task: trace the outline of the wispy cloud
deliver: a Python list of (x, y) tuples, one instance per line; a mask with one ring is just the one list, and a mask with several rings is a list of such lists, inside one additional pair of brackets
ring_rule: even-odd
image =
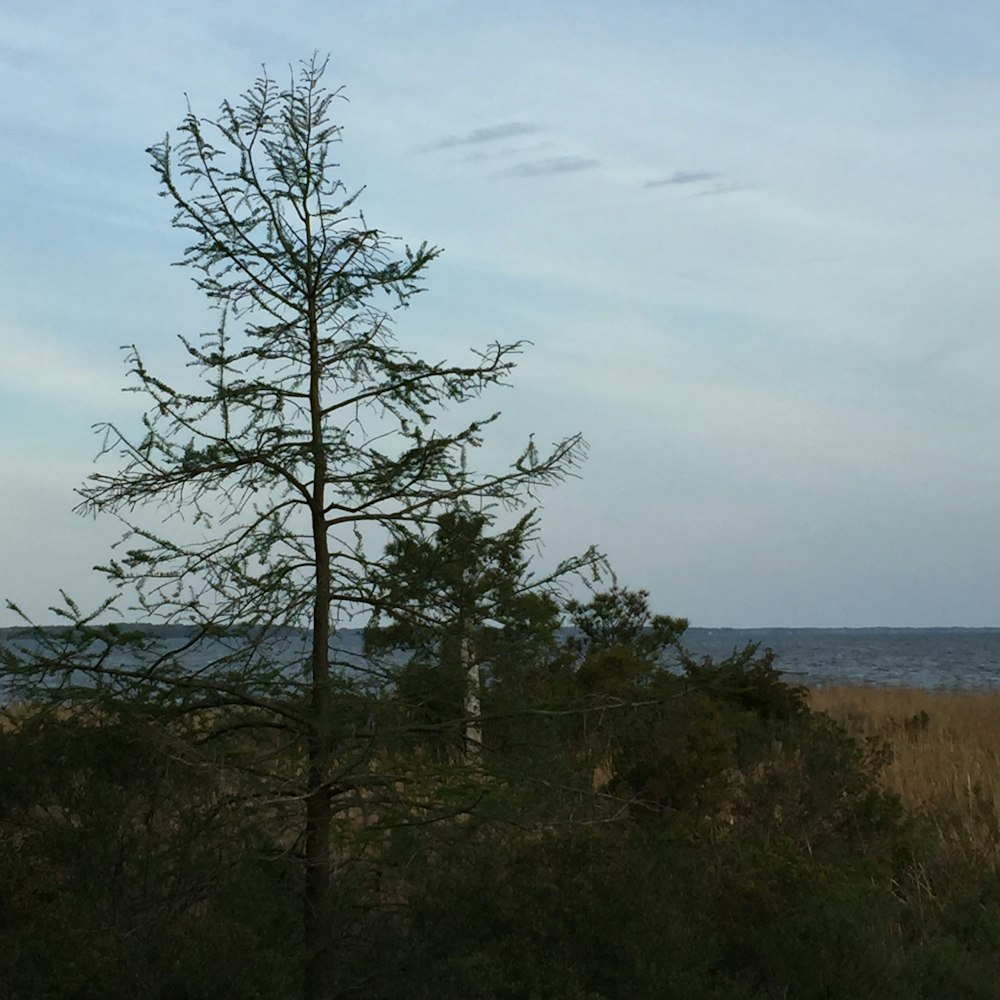
[(103, 364), (95, 362), (84, 353), (67, 347), (63, 344), (36, 331), (22, 329), (0, 316), (0, 354), (4, 358), (0, 373), (0, 389), (7, 403), (16, 396), (58, 400), (61, 406), (83, 406), (93, 413), (96, 402), (104, 405), (121, 387), (120, 371), (111, 363)]
[(749, 190), (754, 188), (758, 185), (750, 183), (735, 183), (724, 183), (716, 184), (702, 190), (698, 190), (691, 193), (691, 197), (709, 197)]
[(6, 66), (17, 71), (27, 70), (41, 66), (43, 61), (42, 57), (39, 53), (5, 44), (0, 44), (0, 65)]
[(448, 135), (421, 146), (418, 151), (424, 152), (436, 150), (450, 149), (463, 146), (480, 144), (513, 137), (537, 133), (543, 131), (542, 127), (534, 123), (516, 121), (477, 128), (459, 135)]
[(517, 156), (521, 157), (551, 148), (554, 144), (549, 140), (545, 140), (528, 145), (507, 146), (477, 150), (463, 155), (456, 160), (456, 162), (469, 163), (474, 163), (495, 160)]
[(599, 164), (598, 160), (575, 156), (561, 156), (544, 159), (524, 162), (520, 163), (500, 172), (500, 176), (533, 177), (562, 174), (581, 171), (595, 167)]
[(642, 185), (644, 189), (671, 187), (684, 189), (687, 197), (711, 197), (746, 190), (757, 185), (725, 180), (726, 174), (707, 170), (690, 170), (688, 171), (676, 171), (668, 176), (647, 181)]
[(695, 171), (677, 171), (668, 177), (648, 181), (642, 186), (646, 188), (693, 184), (716, 179), (723, 175), (714, 172), (703, 170)]

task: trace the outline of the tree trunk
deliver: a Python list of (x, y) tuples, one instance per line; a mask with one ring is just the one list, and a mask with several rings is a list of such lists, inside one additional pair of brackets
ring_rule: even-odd
[(482, 731), (480, 718), (481, 710), (481, 678), (479, 665), (473, 654), (472, 642), (467, 634), (463, 634), (460, 644), (461, 663), (465, 680), (464, 713), (465, 717), (464, 738), (464, 750), (467, 764), (476, 765), (481, 764), (482, 752)]
[[(311, 671), (312, 730), (309, 735), (306, 804), (304, 891), (304, 941), (306, 949), (306, 966), (303, 987), (303, 1000), (331, 1000), (335, 995), (335, 967), (331, 875), (331, 807), (329, 782), (332, 751), (332, 706), (329, 663), (331, 591), (330, 558), (325, 506), (327, 459), (323, 430), (322, 371), (315, 294), (310, 288), (308, 308), (310, 378), (310, 420), (313, 482), (310, 507), (315, 580), (312, 620), (313, 632)], [(307, 214), (305, 222), (309, 276), (314, 276), (311, 246), (311, 219)]]
[(303, 1000), (331, 1000), (335, 995), (335, 966), (333, 948), (331, 893), (331, 863), (330, 852), (331, 812), (329, 794), (326, 782), (327, 754), (319, 739), (312, 738), (309, 750), (309, 791), (306, 807), (304, 890), (304, 940), (306, 951), (306, 964), (303, 987)]

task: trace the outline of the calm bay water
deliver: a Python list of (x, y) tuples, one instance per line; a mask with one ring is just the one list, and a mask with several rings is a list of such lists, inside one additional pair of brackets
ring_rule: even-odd
[(789, 679), (810, 685), (857, 684), (975, 690), (1000, 689), (1000, 629), (894, 628), (838, 629), (691, 629), (685, 635), (685, 645), (694, 653), (723, 657), (753, 641), (774, 651), (778, 668), (790, 675)]
[[(683, 640), (690, 653), (721, 659), (753, 642), (775, 651), (777, 667), (793, 681), (810, 685), (861, 684), (917, 687), (931, 689), (1000, 690), (1000, 629), (911, 629), (889, 628), (846, 629), (795, 629), (783, 628), (727, 629), (690, 628)], [(304, 634), (288, 630), (271, 649), (275, 659), (291, 664), (304, 662), (307, 644)], [(194, 670), (240, 644), (211, 640), (181, 655)], [(338, 634), (341, 662), (360, 663), (361, 637), (356, 630)], [(191, 635), (185, 628), (156, 629), (159, 651), (178, 650)], [(13, 638), (16, 629), (0, 629), (0, 644)]]

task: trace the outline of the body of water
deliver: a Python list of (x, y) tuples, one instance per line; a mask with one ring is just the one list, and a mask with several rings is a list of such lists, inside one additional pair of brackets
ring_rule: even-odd
[(777, 667), (790, 675), (789, 679), (811, 685), (864, 684), (935, 689), (1000, 690), (1000, 629), (898, 628), (829, 629), (790, 628), (726, 629), (690, 628), (683, 642), (692, 653), (722, 658), (752, 641), (775, 651)]
[[(749, 641), (775, 651), (777, 667), (793, 681), (810, 685), (859, 684), (914, 687), (932, 689), (1000, 690), (1000, 629), (894, 628), (833, 629), (780, 628), (730, 629), (690, 628), (684, 636), (684, 646), (696, 656), (709, 655), (718, 660), (744, 648)], [(279, 662), (300, 663), (307, 657), (308, 641), (304, 633), (287, 630), (273, 641), (270, 654)], [(180, 655), (194, 670), (241, 646), (238, 641), (208, 640)], [(338, 658), (344, 664), (361, 664), (361, 633), (351, 630), (337, 634)], [(156, 636), (157, 651), (179, 650), (190, 640), (190, 630), (178, 627), (150, 630)], [(0, 629), (0, 644), (12, 641), (18, 629)], [(123, 660), (130, 654), (125, 651), (115, 655)]]

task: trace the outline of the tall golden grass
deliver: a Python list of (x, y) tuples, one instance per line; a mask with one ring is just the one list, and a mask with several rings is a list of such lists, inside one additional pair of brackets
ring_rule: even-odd
[(944, 841), (966, 853), (997, 857), (1000, 850), (1000, 692), (936, 691), (896, 687), (839, 686), (810, 689), (810, 707), (826, 713), (859, 736), (880, 738), (890, 744), (894, 754), (882, 777), (887, 789), (898, 794), (906, 806), (930, 819)]

